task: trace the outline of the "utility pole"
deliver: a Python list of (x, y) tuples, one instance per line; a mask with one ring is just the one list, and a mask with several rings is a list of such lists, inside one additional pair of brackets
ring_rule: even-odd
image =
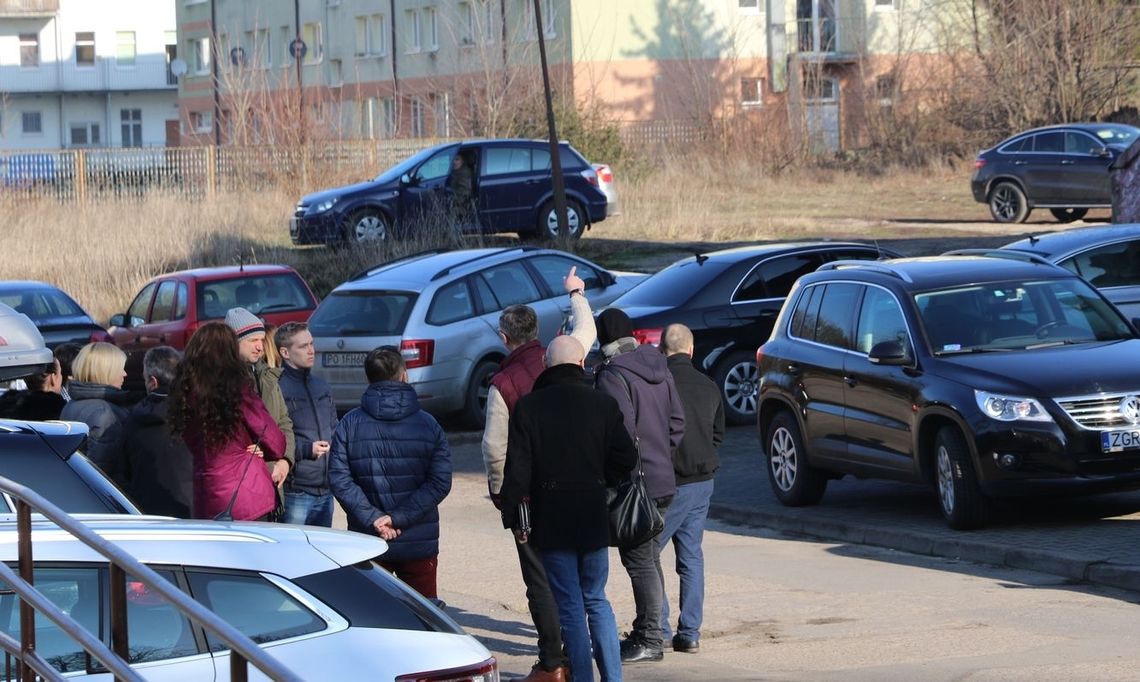
[[(533, 0), (543, 82), (548, 131), (556, 217), (558, 222), (558, 241), (564, 248), (569, 244), (569, 230), (564, 181), (561, 165), (559, 142), (557, 135), (548, 70), (547, 56), (545, 46), (540, 0)], [(579, 216), (580, 222), (583, 216)]]
[(295, 59), (295, 64), (297, 88), (297, 121), (300, 128), (300, 140), (303, 145), (306, 141), (307, 133), (304, 112), (303, 81), (302, 65), (304, 54), (302, 36), (299, 7), (300, 0), (294, 0), (295, 28), (295, 39), (293, 45), (293, 55)]
[(213, 102), (213, 126), (215, 146), (221, 146), (221, 128), (222, 124), (219, 88), (219, 48), (217, 40), (218, 36), (216, 25), (216, 0), (210, 0), (210, 46), (211, 78)]

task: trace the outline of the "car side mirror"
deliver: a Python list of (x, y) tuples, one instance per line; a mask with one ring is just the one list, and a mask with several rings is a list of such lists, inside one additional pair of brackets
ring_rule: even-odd
[(602, 287), (608, 287), (616, 284), (617, 280), (615, 275), (608, 271), (603, 271), (600, 273), (601, 283)]
[(400, 181), (402, 185), (411, 185), (415, 184), (413, 176), (407, 173), (405, 173), (401, 176)]
[(871, 349), (868, 355), (868, 359), (872, 364), (888, 366), (896, 366), (909, 364), (910, 360), (907, 351), (903, 344), (896, 340), (888, 340), (874, 345)]
[(115, 314), (110, 317), (109, 321), (109, 325), (115, 327), (127, 327), (126, 316), (123, 314)]
[(1106, 147), (1101, 147), (1095, 152), (1097, 157), (1104, 158), (1112, 158), (1113, 154), (1112, 150)]

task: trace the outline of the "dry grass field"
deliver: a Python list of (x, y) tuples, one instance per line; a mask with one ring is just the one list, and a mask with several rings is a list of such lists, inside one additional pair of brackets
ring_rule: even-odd
[[(598, 224), (576, 247), (581, 254), (615, 268), (653, 270), (688, 251), (744, 242), (792, 239), (877, 239), (907, 254), (935, 253), (948, 247), (1003, 243), (1022, 233), (1059, 228), (1046, 214), (1031, 216), (1041, 222), (1009, 228), (992, 224), (985, 208), (970, 198), (967, 168), (890, 172), (876, 177), (817, 170), (770, 176), (742, 161), (724, 161), (706, 157), (671, 161), (626, 183), (618, 176), (623, 215)], [(468, 246), (517, 243), (514, 237), (446, 239), (365, 249), (294, 248), (288, 240), (287, 221), (298, 196), (285, 191), (222, 195), (208, 202), (159, 197), (84, 204), (60, 204), (49, 200), (0, 206), (7, 217), (0, 268), (0, 279), (37, 279), (51, 282), (71, 293), (96, 319), (104, 322), (113, 314), (124, 310), (139, 287), (153, 275), (182, 268), (243, 262), (286, 263), (299, 269), (319, 296), (360, 269), (402, 253), (437, 245)]]

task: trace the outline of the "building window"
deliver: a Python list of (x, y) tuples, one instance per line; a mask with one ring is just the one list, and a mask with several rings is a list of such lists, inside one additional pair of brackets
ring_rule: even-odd
[(875, 86), (876, 97), (880, 106), (889, 107), (893, 104), (897, 88), (896, 77), (892, 74), (887, 74), (876, 77)]
[(343, 85), (343, 64), (341, 59), (330, 59), (330, 85), (335, 86)]
[(763, 88), (764, 82), (762, 78), (740, 78), (741, 98), (741, 104), (747, 108), (750, 107), (758, 107), (762, 105)]
[(475, 29), (476, 23), (474, 5), (470, 2), (459, 2), (458, 7), (459, 24), (458, 39), (460, 45), (468, 46), (474, 44)]
[(385, 136), (390, 138), (395, 136), (397, 128), (396, 106), (394, 98), (387, 97), (382, 99), (382, 123)]
[(27, 34), (19, 34), (19, 41), (20, 63), (20, 67), (38, 67), (40, 64), (40, 54), (38, 33), (29, 33)]
[(405, 52), (410, 53), (420, 52), (422, 48), (421, 37), (421, 20), (419, 10), (407, 10), (405, 13), (405, 37), (407, 45)]
[(189, 51), (192, 58), (192, 67), (195, 74), (206, 74), (210, 73), (211, 65), (211, 53), (210, 38), (205, 37), (190, 40)]
[(142, 118), (141, 109), (122, 109), (120, 114), (122, 138), (122, 147), (142, 147)]
[(898, 5), (898, 0), (875, 0), (874, 6), (876, 10), (893, 10), (897, 9)]
[(286, 68), (290, 65), (295, 63), (295, 59), (290, 51), (290, 42), (295, 39), (295, 35), (289, 26), (281, 26), (279, 30), (280, 42), (283, 52), (283, 58), (281, 62), (282, 66)]
[(193, 131), (199, 133), (211, 132), (213, 129), (213, 113), (209, 111), (190, 112), (190, 121)]
[(42, 134), (42, 113), (38, 111), (24, 111), (21, 116), (22, 122), (22, 133), (26, 135), (37, 135)]
[(258, 68), (268, 68), (272, 67), (271, 34), (267, 27), (245, 32), (246, 40), (250, 47), (250, 51), (248, 55), (243, 52), (239, 53), (240, 59), (235, 60), (235, 65), (252, 65)]
[(93, 66), (95, 62), (95, 36), (94, 32), (77, 32), (75, 35), (75, 57), (77, 66)]
[(738, 0), (738, 7), (740, 12), (746, 14), (756, 14), (760, 13), (760, 0)]
[(315, 64), (321, 62), (323, 55), (321, 23), (305, 23), (303, 27), (302, 39), (308, 48), (304, 60), (304, 64)]
[(435, 51), (439, 49), (438, 32), (438, 26), (437, 13), (435, 7), (428, 7), (424, 9), (426, 28), (427, 26), (427, 51)]
[(449, 137), (450, 133), (449, 125), (450, 123), (450, 116), (449, 95), (445, 93), (431, 95), (431, 100), (436, 137)]
[(362, 57), (382, 56), (386, 54), (385, 29), (385, 19), (383, 14), (375, 14), (366, 16), (358, 16), (355, 20), (355, 56)]
[(822, 77), (814, 73), (805, 74), (804, 90), (805, 98), (810, 101), (825, 102), (832, 102), (837, 101), (837, 83), (834, 78), (826, 77)]
[(424, 108), (422, 100), (418, 98), (412, 98), (411, 103), (411, 133), (412, 137), (418, 138), (424, 136)]
[(496, 25), (497, 9), (498, 3), (494, 0), (478, 0), (481, 8), (480, 34), (484, 43), (493, 45), (496, 41)]
[(71, 146), (96, 146), (101, 144), (101, 136), (100, 125), (97, 123), (73, 123), (69, 127), (70, 142)]
[[(522, 40), (529, 41), (537, 40), (537, 24), (535, 18), (533, 0), (521, 0), (524, 6), (521, 15), (525, 17), (527, 24), (521, 32)], [(554, 6), (554, 0), (541, 0), (540, 6), (542, 11), (543, 34), (545, 38), (556, 38), (555, 22), (556, 14)]]
[(135, 66), (136, 52), (135, 31), (120, 31), (116, 33), (116, 66), (131, 67)]

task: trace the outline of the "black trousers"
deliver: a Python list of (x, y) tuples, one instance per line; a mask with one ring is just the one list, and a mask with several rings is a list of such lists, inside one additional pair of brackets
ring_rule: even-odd
[[(638, 641), (650, 648), (661, 649), (663, 645), (661, 630), (661, 621), (663, 598), (663, 588), (660, 563), (660, 546), (656, 535), (648, 541), (636, 546), (619, 548), (620, 558), (630, 578), (635, 604), (635, 614), (629, 639)], [(672, 500), (672, 496), (655, 500), (658, 509), (663, 517)]]
[(569, 664), (563, 650), (558, 610), (539, 553), (531, 544), (520, 544), (515, 541), (523, 580), (526, 587), (528, 605), (538, 637), (539, 663), (542, 668), (549, 671)]

